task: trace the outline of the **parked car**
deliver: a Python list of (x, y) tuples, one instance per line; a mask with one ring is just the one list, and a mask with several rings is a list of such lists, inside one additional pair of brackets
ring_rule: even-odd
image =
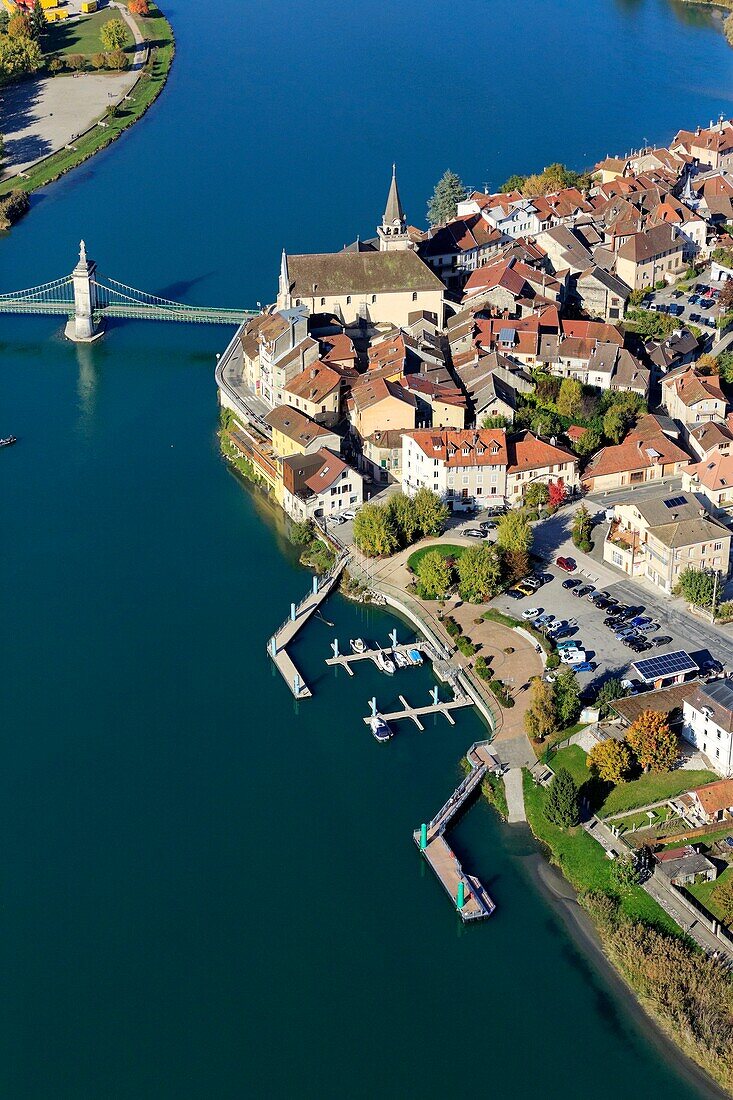
[(642, 638), (632, 639), (629, 643), (629, 647), (636, 653), (644, 652), (652, 648), (651, 643)]
[(521, 599), (530, 594), (524, 591), (520, 591), (518, 588), (514, 587), (509, 589), (506, 594), (509, 598), (516, 599)]
[(596, 667), (595, 663), (586, 661), (574, 665), (573, 668), (576, 673), (582, 673), (593, 672)]
[(507, 514), (507, 510), (506, 506), (500, 505), (494, 505), (486, 508), (486, 514), (489, 516), (501, 516)]
[(652, 620), (650, 616), (637, 615), (630, 620), (630, 625), (634, 627), (641, 627), (652, 622)]
[(636, 631), (631, 626), (626, 626), (622, 627), (615, 632), (615, 636), (620, 639), (622, 639), (632, 635), (636, 637)]
[(573, 592), (574, 596), (579, 598), (583, 598), (587, 596), (591, 593), (595, 591), (595, 587), (592, 585), (584, 585)]
[(595, 607), (601, 610), (605, 610), (609, 607), (607, 600), (604, 598), (600, 598), (593, 601)]
[(676, 303), (672, 303), (667, 307), (667, 311), (669, 315), (676, 316), (682, 315), (683, 311), (683, 307)]
[(574, 559), (566, 557), (558, 557), (555, 563), (557, 567), (569, 573), (574, 572), (577, 567), (577, 565)]
[(576, 578), (569, 578), (562, 582), (562, 587), (565, 589), (572, 589), (580, 585), (581, 581)]
[(478, 528), (466, 528), (461, 532), (463, 536), (468, 537), (482, 539), (485, 537), (484, 531)]
[(356, 514), (354, 510), (349, 509), (341, 513), (342, 518), (346, 521), (353, 521)]
[(702, 319), (699, 314), (695, 312), (689, 315), (689, 323), (700, 323)]
[(566, 638), (570, 634), (571, 634), (574, 628), (568, 624), (563, 624), (550, 632), (549, 636), (556, 642), (560, 639)]
[(529, 608), (522, 611), (521, 616), (524, 620), (531, 620), (536, 618), (542, 613), (542, 609), (538, 608)]
[(478, 525), (483, 532), (487, 532), (496, 529), (496, 522), (488, 520), (490, 521), (483, 521)]
[(707, 659), (702, 662), (700, 667), (702, 671), (706, 672), (710, 671), (718, 673), (723, 672), (723, 666), (720, 661), (713, 659)]
[(533, 590), (538, 590), (544, 584), (544, 579), (535, 575), (533, 575), (523, 579), (520, 583), (523, 586), (529, 587)]
[(603, 620), (604, 626), (611, 628), (616, 628), (622, 625), (625, 620), (617, 614), (610, 614)]
[(652, 621), (642, 625), (636, 628), (644, 634), (656, 632), (660, 629), (660, 623), (656, 621)]
[(688, 305), (696, 305), (700, 302), (699, 294), (695, 293), (690, 295), (688, 299)]
[(673, 640), (671, 636), (657, 636), (651, 639), (651, 641), (654, 646), (658, 647), (672, 643)]
[(712, 299), (706, 298), (699, 302), (700, 308), (706, 310), (711, 308), (714, 303)]
[(534, 595), (534, 588), (527, 585), (523, 582), (521, 582), (514, 586), (514, 590), (518, 592), (525, 597)]
[(541, 629), (553, 622), (555, 618), (554, 614), (544, 613), (536, 618), (533, 623), (533, 626), (537, 629)]
[(585, 651), (581, 649), (575, 650), (565, 650), (560, 655), (560, 661), (564, 664), (575, 666), (586, 663), (586, 655)]
[(556, 647), (559, 653), (560, 652), (570, 649), (576, 649), (580, 648), (580, 643), (576, 640), (569, 640), (565, 641), (561, 641)]

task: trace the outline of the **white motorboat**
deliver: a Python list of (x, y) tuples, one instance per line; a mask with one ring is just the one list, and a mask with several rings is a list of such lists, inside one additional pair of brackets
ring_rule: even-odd
[(411, 663), (406, 653), (399, 651), (393, 651), (393, 658), (398, 668), (404, 668), (409, 667)]
[(350, 640), (350, 646), (352, 650), (355, 654), (363, 654), (366, 650), (366, 644), (363, 639), (359, 638)]
[(379, 650), (375, 653), (374, 658), (375, 662), (380, 670), (390, 675), (395, 672), (395, 666), (393, 662), (382, 650)]
[(423, 665), (423, 659), (422, 655), (420, 651), (416, 649), (410, 649), (407, 655), (409, 660), (412, 665)]
[(372, 734), (377, 741), (382, 742), (389, 740), (393, 735), (393, 731), (385, 720), (379, 715), (370, 717), (369, 722)]

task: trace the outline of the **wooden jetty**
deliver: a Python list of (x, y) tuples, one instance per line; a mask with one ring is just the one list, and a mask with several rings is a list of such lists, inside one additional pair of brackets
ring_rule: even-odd
[(347, 555), (343, 554), (338, 559), (330, 571), (323, 578), (313, 577), (313, 589), (296, 605), (291, 605), (291, 614), (281, 625), (268, 641), (267, 652), (280, 672), (295, 698), (299, 699), (311, 697), (312, 693), (287, 652), (286, 648), (312, 615), (332, 592), (346, 563)]
[(361, 653), (350, 653), (327, 658), (325, 663), (330, 666), (344, 667), (349, 675), (353, 676), (354, 672), (351, 666), (357, 662), (364, 660), (375, 660), (377, 652), (381, 652), (388, 657), (392, 657), (394, 653), (399, 652), (407, 653), (412, 650), (430, 654), (431, 650), (427, 642), (417, 642), (373, 649), (367, 649)]
[(466, 872), (445, 838), (445, 832), (456, 815), (465, 805), (480, 785), (487, 771), (497, 768), (497, 761), (488, 750), (488, 741), (472, 745), (467, 754), (471, 769), (447, 801), (428, 824), (413, 832), (414, 841), (451, 899), (464, 922), (483, 919), (492, 915), (495, 909), (495, 904), (483, 885), (477, 877)]
[[(414, 707), (410, 705), (403, 695), (398, 696), (403, 709), (387, 713), (378, 712), (387, 723), (404, 719), (412, 720), (421, 732), (425, 728), (420, 718), (432, 714), (442, 714), (451, 725), (455, 725), (455, 720), (450, 712), (455, 709), (473, 705), (473, 700), (467, 697), (456, 697), (452, 700), (434, 702), (424, 706)], [(366, 716), (363, 720), (365, 724), (369, 724), (372, 716)]]

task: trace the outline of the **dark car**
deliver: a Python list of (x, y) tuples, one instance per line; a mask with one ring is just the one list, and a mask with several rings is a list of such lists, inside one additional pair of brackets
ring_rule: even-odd
[(524, 598), (527, 594), (526, 592), (522, 592), (515, 588), (512, 588), (507, 591), (507, 596), (513, 599), (520, 599)]
[(507, 514), (507, 510), (506, 506), (497, 505), (495, 506), (491, 506), (486, 509), (486, 514), (489, 516), (502, 516)]
[(572, 634), (575, 628), (565, 624), (552, 632), (552, 640), (558, 640), (564, 638)]
[(496, 529), (496, 523), (493, 521), (483, 521), (478, 525), (482, 531), (487, 532)]
[(672, 643), (673, 640), (671, 636), (656, 636), (651, 639), (652, 644), (657, 647), (658, 647)]
[(574, 559), (566, 557), (558, 557), (555, 563), (557, 567), (569, 573), (574, 572), (577, 567), (577, 565)]
[(702, 320), (699, 314), (695, 312), (690, 314), (689, 319), (689, 323), (698, 323)]
[(568, 578), (563, 582), (562, 587), (565, 589), (571, 589), (575, 588), (581, 584), (580, 580), (576, 578)]
[(590, 585), (583, 585), (579, 588), (574, 590), (573, 595), (579, 598), (582, 598), (586, 596), (594, 590), (594, 586)]
[(680, 316), (683, 312), (683, 307), (678, 304), (674, 303), (669, 305), (667, 311), (669, 315), (676, 316)]
[(594, 605), (600, 610), (605, 610), (609, 607), (608, 601), (604, 598), (600, 598), (593, 601)]
[(608, 615), (603, 621), (604, 625), (607, 627), (615, 628), (623, 624), (624, 620), (623, 618), (614, 613)]
[(630, 646), (633, 652), (638, 653), (644, 652), (652, 648), (651, 643), (643, 639), (639, 639), (632, 642)]
[(723, 672), (723, 666), (720, 661), (713, 659), (706, 659), (700, 666), (701, 670), (706, 672), (710, 671), (718, 673)]
[(640, 640), (640, 636), (635, 632), (624, 632), (623, 636), (620, 638), (625, 646), (630, 646)]

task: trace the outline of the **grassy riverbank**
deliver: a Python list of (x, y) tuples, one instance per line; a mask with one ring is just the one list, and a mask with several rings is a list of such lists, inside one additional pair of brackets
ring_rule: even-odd
[(169, 22), (155, 5), (150, 3), (150, 16), (136, 20), (141, 32), (150, 44), (149, 56), (129, 97), (115, 114), (106, 119), (105, 127), (95, 126), (75, 141), (75, 149), (61, 149), (27, 171), (27, 178), (13, 177), (0, 183), (0, 199), (16, 189), (29, 193), (57, 179), (82, 163), (117, 139), (127, 129), (142, 117), (163, 89), (174, 57), (175, 47), (173, 32)]
[(580, 827), (565, 830), (548, 822), (544, 814), (545, 790), (535, 784), (528, 771), (524, 771), (524, 792), (527, 821), (535, 837), (544, 845), (552, 862), (557, 865), (579, 895), (579, 900), (593, 921), (606, 954), (650, 1016), (680, 1048), (728, 1091), (733, 1087), (733, 982), (724, 967), (698, 950), (657, 903), (638, 885), (620, 889), (613, 875), (613, 866), (598, 843)]

